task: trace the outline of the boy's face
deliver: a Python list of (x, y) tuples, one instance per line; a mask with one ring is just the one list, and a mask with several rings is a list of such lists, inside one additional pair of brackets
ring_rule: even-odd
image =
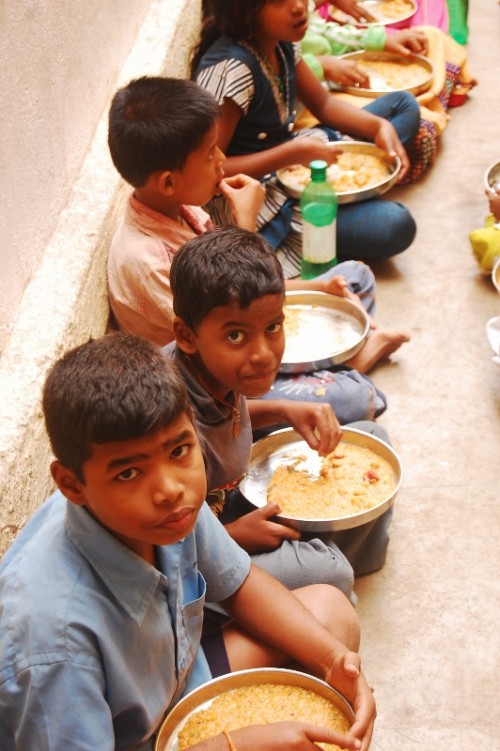
[[(206, 496), (206, 475), (202, 455), (193, 425), (188, 416), (184, 413), (168, 426), (141, 438), (92, 445), (92, 455), (82, 466), (85, 483), (80, 483), (71, 472), (57, 462), (53, 465), (54, 478), (67, 498), (78, 505), (82, 505), (121, 542), (150, 563), (154, 563), (154, 546), (172, 544), (186, 537), (194, 527), (198, 512)], [(72, 475), (71, 488), (65, 480), (65, 472)]]
[(255, 300), (244, 310), (235, 302), (213, 308), (197, 328), (196, 332), (188, 331), (189, 344), (181, 337), (178, 342), (182, 349), (191, 354), (204, 379), (217, 395), (223, 397), (231, 390), (249, 397), (259, 397), (266, 393), (272, 385), (278, 371), (285, 348), (283, 294), (269, 294)]
[(217, 145), (218, 137), (218, 126), (217, 121), (208, 132), (197, 149), (190, 153), (182, 169), (173, 171), (172, 176), (176, 202), (180, 204), (189, 204), (197, 206), (202, 206), (212, 199), (214, 195), (219, 193), (219, 184), (224, 176), (224, 170), (225, 156)]

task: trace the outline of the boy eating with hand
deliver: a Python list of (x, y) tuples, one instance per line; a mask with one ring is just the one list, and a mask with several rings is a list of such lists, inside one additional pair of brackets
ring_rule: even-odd
[[(213, 506), (234, 539), (252, 555), (252, 560), (290, 588), (321, 582), (335, 584), (350, 598), (353, 584), (352, 564), (357, 575), (376, 570), (384, 564), (388, 541), (387, 531), (393, 510), (362, 527), (335, 534), (343, 544), (337, 545), (332, 534), (302, 536), (296, 530), (272, 520), (279, 510), (274, 504), (253, 511), (234, 487), (248, 469), (252, 444), (252, 430), (291, 426), (321, 455), (331, 453), (341, 438), (341, 429), (331, 406), (319, 397), (314, 402), (260, 397), (272, 390), (285, 348), (284, 323), (285, 282), (281, 265), (270, 247), (260, 235), (235, 227), (214, 229), (190, 241), (178, 250), (171, 267), (171, 286), (173, 294), (175, 343), (166, 348), (180, 370), (186, 383), (202, 445)], [(363, 421), (354, 425), (389, 442), (385, 431), (373, 422)]]

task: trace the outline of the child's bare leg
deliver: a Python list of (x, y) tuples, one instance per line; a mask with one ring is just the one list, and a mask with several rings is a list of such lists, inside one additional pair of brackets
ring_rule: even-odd
[[(341, 591), (329, 585), (322, 584), (309, 586), (292, 591), (316, 618), (337, 638), (352, 651), (358, 651), (360, 638), (360, 631), (358, 617), (352, 605)], [(266, 667), (285, 667), (290, 665), (290, 660), (288, 656), (253, 637), (238, 627), (230, 624), (224, 630), (224, 641), (231, 671), (253, 668)]]
[(378, 362), (382, 359), (390, 357), (403, 343), (409, 341), (410, 337), (406, 332), (387, 329), (377, 327), (371, 331), (363, 346), (359, 352), (346, 362), (346, 365), (357, 370), (362, 374), (366, 373)]

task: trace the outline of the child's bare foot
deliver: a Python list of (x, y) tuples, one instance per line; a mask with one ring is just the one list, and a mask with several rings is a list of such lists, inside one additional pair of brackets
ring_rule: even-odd
[(392, 354), (404, 343), (409, 341), (410, 336), (405, 332), (381, 328), (374, 328), (368, 337), (364, 345), (359, 352), (346, 362), (347, 365), (357, 370), (361, 373), (366, 373), (378, 362), (382, 359), (388, 358)]

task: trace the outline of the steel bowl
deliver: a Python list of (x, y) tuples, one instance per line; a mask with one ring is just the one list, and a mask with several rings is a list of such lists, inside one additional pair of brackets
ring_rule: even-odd
[(395, 54), (382, 52), (356, 51), (341, 56), (342, 59), (352, 60), (356, 62), (362, 61), (369, 62), (373, 61), (377, 62), (396, 63), (401, 66), (412, 64), (416, 64), (422, 69), (422, 76), (420, 81), (412, 86), (402, 87), (397, 89), (385, 87), (380, 82), (369, 88), (365, 88), (360, 86), (335, 86), (340, 90), (353, 95), (357, 96), (377, 98), (386, 94), (392, 91), (404, 90), (417, 96), (428, 90), (432, 84), (434, 73), (433, 65), (430, 60), (420, 55), (414, 54), (407, 57)]
[(331, 367), (344, 362), (355, 355), (362, 348), (370, 329), (369, 317), (365, 311), (349, 299), (321, 292), (307, 291), (291, 291), (286, 293), (285, 314), (285, 330), (286, 346), (280, 369), (281, 373), (292, 373), (309, 372)]
[[(354, 713), (350, 704), (341, 694), (324, 681), (304, 673), (286, 669), (268, 668), (237, 671), (214, 679), (194, 690), (179, 701), (166, 717), (159, 729), (155, 742), (154, 751), (178, 751), (178, 734), (187, 720), (198, 711), (207, 707), (212, 700), (224, 692), (239, 688), (259, 685), (265, 683), (294, 686), (311, 690), (330, 701), (343, 712), (351, 723), (354, 721)], [(309, 719), (304, 717), (304, 722)]]
[(495, 262), (492, 271), (492, 280), (496, 289), (500, 294), (500, 256)]
[(365, 9), (378, 19), (374, 22), (360, 22), (351, 16), (341, 10), (332, 8), (330, 14), (333, 20), (343, 23), (348, 23), (362, 27), (376, 25), (389, 25), (403, 22), (411, 18), (417, 12), (417, 2), (414, 0), (407, 0), (404, 7), (398, 15), (392, 16), (388, 16), (384, 14), (384, 4), (383, 0), (359, 0), (358, 5)]
[(496, 161), (489, 166), (486, 170), (484, 174), (484, 184), (486, 190), (494, 189), (500, 190), (500, 162)]
[[(374, 154), (384, 161), (387, 166), (387, 175), (380, 181), (355, 190), (337, 192), (338, 204), (344, 204), (362, 201), (377, 197), (388, 191), (396, 183), (401, 166), (400, 158), (396, 155), (391, 156), (384, 150), (372, 143), (347, 140), (331, 142), (332, 148), (337, 148), (344, 152)], [(289, 196), (299, 200), (303, 190), (303, 186), (299, 186), (288, 177), (285, 169), (281, 169), (275, 174)]]
[[(403, 471), (400, 459), (391, 446), (374, 436), (354, 428), (343, 427), (342, 440), (355, 445), (368, 448), (389, 462), (393, 470), (395, 485), (389, 496), (375, 506), (347, 516), (325, 519), (302, 519), (289, 517), (282, 514), (276, 515), (276, 520), (283, 524), (302, 531), (312, 533), (337, 531), (360, 526), (378, 517), (393, 505), (402, 482)], [(276, 468), (285, 461), (292, 453), (300, 455), (312, 452), (300, 435), (290, 427), (275, 432), (259, 440), (253, 444), (249, 470), (239, 485), (239, 489), (248, 501), (258, 509), (267, 505), (267, 491), (269, 482)]]

